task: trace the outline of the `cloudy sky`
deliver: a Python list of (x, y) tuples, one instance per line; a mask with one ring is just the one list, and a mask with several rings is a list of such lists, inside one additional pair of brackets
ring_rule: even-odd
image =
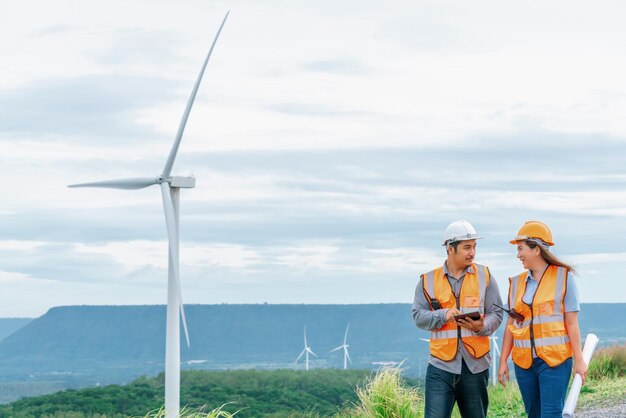
[(526, 219), (539, 219), (551, 226), (557, 245), (554, 252), (579, 268), (578, 285), (583, 302), (626, 302), (626, 285), (619, 272), (626, 259), (626, 31), (626, 5), (619, 1), (582, 2), (422, 1), (373, 2), (369, 1), (60, 1), (26, 0), (3, 2), (0, 80), (0, 168), (4, 182), (0, 211), (0, 317), (39, 316), (52, 306), (75, 304), (161, 304), (166, 302), (167, 242), (159, 190), (155, 187), (136, 191), (66, 188), (70, 183), (160, 175), (197, 73), (224, 13), (232, 10), (201, 85), (173, 172), (197, 177), (197, 188), (181, 191), (181, 270), (185, 303), (358, 303), (411, 302), (418, 275), (442, 262), (441, 233), (450, 221), (465, 217), (483, 234), (477, 260), (490, 266), (504, 294), (509, 276), (522, 270), (509, 240)]

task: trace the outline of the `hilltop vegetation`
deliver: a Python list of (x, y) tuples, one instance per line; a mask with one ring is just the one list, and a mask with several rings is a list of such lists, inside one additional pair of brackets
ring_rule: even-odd
[[(334, 415), (345, 402), (357, 402), (355, 388), (369, 377), (372, 372), (365, 370), (322, 370), (300, 371), (282, 370), (270, 371), (243, 370), (219, 372), (186, 371), (181, 374), (181, 399), (193, 410), (203, 408), (210, 410), (227, 404), (223, 409), (232, 412), (239, 411), (236, 416), (240, 418), (301, 416), (311, 412), (325, 416)], [(155, 378), (140, 378), (125, 386), (111, 385), (106, 387), (64, 391), (49, 395), (25, 399), (0, 407), (0, 418), (21, 418), (64, 417), (81, 418), (143, 416), (149, 411), (158, 410), (163, 404), (163, 374)]]
[[(254, 370), (219, 372), (190, 371), (182, 373), (181, 398), (188, 402), (186, 418), (228, 417), (236, 411), (236, 417), (308, 417), (333, 416), (337, 418), (423, 418), (423, 396), (416, 382), (403, 378), (398, 369), (382, 369), (375, 376), (366, 370), (258, 371)], [(21, 400), (5, 406), (0, 406), (0, 418), (116, 418), (129, 416), (163, 418), (158, 411), (163, 403), (163, 375), (156, 378), (141, 378), (127, 386), (111, 386), (77, 391), (71, 390), (51, 395)], [(578, 409), (587, 409), (626, 400), (626, 345), (598, 350), (589, 368), (589, 379), (580, 396)], [(513, 383), (506, 387), (489, 387), (490, 397), (489, 417), (524, 417), (524, 411), (518, 387)], [(212, 411), (212, 415), (193, 411)], [(452, 417), (460, 417), (456, 410)]]
[[(403, 362), (403, 375), (419, 378), (424, 373), (429, 347), (417, 338), (429, 336), (426, 332), (416, 329), (410, 314), (411, 306), (407, 304), (319, 305), (264, 305), (190, 305), (186, 309), (192, 347), (181, 346), (182, 368), (188, 370), (267, 369), (294, 368), (293, 362), (303, 347), (303, 325), (307, 325), (308, 342), (319, 357), (312, 360), (313, 369), (339, 367), (343, 365), (342, 352), (328, 352), (342, 343), (346, 324), (350, 322), (348, 341), (354, 368), (373, 369), (386, 362)], [(165, 306), (74, 306), (54, 308), (0, 341), (0, 404), (31, 396), (41, 395), (64, 389), (125, 384), (142, 375), (153, 376), (163, 370), (165, 340)], [(626, 312), (626, 304), (584, 304), (580, 321), (582, 333), (595, 332), (604, 344), (623, 344), (626, 340), (626, 331), (620, 319)]]

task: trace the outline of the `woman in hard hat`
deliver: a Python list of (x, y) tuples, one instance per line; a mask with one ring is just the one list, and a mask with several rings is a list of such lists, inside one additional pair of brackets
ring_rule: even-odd
[(526, 271), (510, 279), (508, 306), (524, 319), (512, 312), (518, 319), (509, 317), (504, 335), (498, 375), (500, 383), (504, 386), (509, 377), (508, 358), (511, 353), (515, 368), (515, 373), (527, 414), (532, 418), (561, 417), (572, 368), (581, 375), (584, 383), (587, 372), (587, 366), (582, 357), (581, 340), (578, 318), (579, 305), (576, 287), (572, 275), (575, 270), (569, 265), (561, 261), (550, 252), (550, 246), (554, 245), (550, 229), (542, 222), (528, 221), (521, 228), (511, 243), (517, 245), (517, 255)]

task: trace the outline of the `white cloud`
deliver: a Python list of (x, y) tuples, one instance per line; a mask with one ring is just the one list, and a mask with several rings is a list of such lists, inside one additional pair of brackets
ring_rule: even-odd
[(166, 241), (158, 242), (140, 240), (129, 242), (111, 242), (100, 245), (88, 245), (80, 243), (74, 245), (74, 251), (78, 254), (87, 254), (110, 258), (115, 262), (123, 267), (126, 272), (139, 268), (146, 267), (155, 267), (163, 269), (167, 269), (168, 249)]
[[(387, 249), (369, 249), (364, 260), (364, 266), (360, 267), (363, 271), (384, 273), (387, 272), (395, 272), (404, 273), (411, 272), (415, 275), (429, 271), (442, 263), (444, 259), (444, 255), (443, 251), (437, 251), (426, 249), (402, 248), (391, 248)], [(358, 264), (354, 267), (359, 268)]]
[(616, 253), (598, 253), (578, 254), (566, 256), (566, 258), (576, 265), (583, 265), (620, 264), (626, 261), (626, 253), (622, 252)]
[(279, 255), (275, 255), (275, 263), (281, 265), (300, 270), (304, 272), (309, 269), (332, 269), (337, 260), (337, 253), (339, 248), (334, 246), (314, 245), (304, 246), (286, 248), (280, 248)]
[(27, 275), (19, 272), (14, 272), (0, 271), (0, 282), (4, 285), (9, 285), (17, 283), (22, 283), (29, 280), (31, 278)]
[(187, 246), (187, 248), (183, 248), (183, 254), (181, 257), (181, 262), (189, 266), (197, 268), (210, 268), (215, 267), (220, 268), (239, 269), (244, 271), (248, 268), (259, 264), (263, 262), (261, 255), (256, 250), (240, 245), (233, 245), (221, 244), (223, 245), (201, 246)]
[(28, 252), (33, 251), (38, 249), (47, 243), (40, 241), (34, 241), (12, 240), (2, 240), (0, 243), (0, 250), (7, 252)]
[[(483, 225), (492, 239), (480, 244), (499, 281), (520, 268), (503, 237), (527, 217), (550, 220), (584, 275), (622, 290), (612, 271), (624, 255), (610, 253), (625, 231), (626, 197), (622, 189), (626, 176), (622, 161), (626, 144), (626, 113), (623, 4), (609, 0), (598, 6), (583, 2), (400, 2), (391, 7), (378, 2), (340, 3), (273, 2), (88, 2), (26, 0), (5, 4), (0, 52), (6, 62), (0, 88), (7, 110), (0, 119), (0, 163), (4, 180), (0, 247), (7, 256), (5, 278), (8, 282), (6, 311), (26, 312), (25, 294), (34, 313), (59, 303), (162, 302), (168, 252), (158, 190), (124, 191), (65, 188), (70, 183), (154, 175), (161, 171), (200, 64), (227, 6), (233, 10), (209, 65), (190, 118), (174, 172), (197, 175), (198, 187), (181, 197), (183, 240), (180, 251), (186, 281), (196, 302), (248, 301), (403, 301), (417, 274), (442, 260), (437, 243), (441, 228), (454, 217), (470, 217)], [(605, 295), (582, 280), (580, 286), (588, 300), (604, 300)], [(344, 297), (327, 291), (343, 282)]]

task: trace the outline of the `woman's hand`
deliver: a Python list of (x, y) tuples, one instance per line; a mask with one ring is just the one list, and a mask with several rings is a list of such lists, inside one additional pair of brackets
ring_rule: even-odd
[(574, 370), (574, 374), (580, 374), (580, 375), (582, 379), (582, 384), (584, 385), (585, 383), (588, 370), (588, 367), (584, 360), (580, 359), (581, 360), (575, 361)]
[(499, 367), (498, 376), (499, 383), (504, 387), (506, 387), (506, 382), (510, 381), (509, 374), (509, 368), (507, 362), (501, 362)]

